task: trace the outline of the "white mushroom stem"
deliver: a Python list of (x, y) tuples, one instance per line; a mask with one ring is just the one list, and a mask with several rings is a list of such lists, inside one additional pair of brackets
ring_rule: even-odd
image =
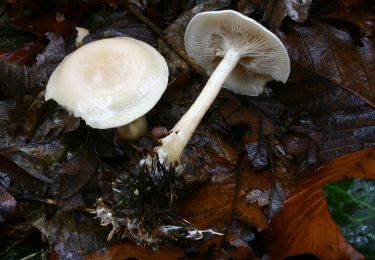
[(159, 159), (163, 160), (169, 163), (179, 163), (181, 154), (187, 143), (191, 137), (205, 114), (215, 99), (227, 77), (230, 74), (237, 64), (240, 58), (239, 52), (233, 49), (229, 49), (220, 63), (212, 74), (202, 91), (194, 103), (173, 128), (170, 134), (160, 140), (162, 144), (154, 149), (158, 153)]

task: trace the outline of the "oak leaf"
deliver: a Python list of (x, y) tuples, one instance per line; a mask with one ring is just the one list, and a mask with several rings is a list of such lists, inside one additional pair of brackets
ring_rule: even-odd
[(312, 254), (322, 259), (363, 259), (363, 256), (354, 249), (345, 239), (341, 233), (338, 226), (332, 221), (323, 193), (323, 185), (345, 178), (351, 177), (364, 178), (375, 178), (375, 148), (369, 148), (339, 158), (328, 163), (313, 176), (303, 181), (297, 188), (294, 194), (284, 203), (284, 210), (273, 218), (271, 226), (276, 238), (275, 244), (270, 253), (272, 259), (281, 259), (290, 256), (302, 254)]

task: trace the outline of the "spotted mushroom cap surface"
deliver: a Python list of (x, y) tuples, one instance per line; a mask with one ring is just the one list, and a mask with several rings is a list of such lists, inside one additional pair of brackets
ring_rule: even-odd
[(192, 58), (205, 69), (208, 75), (211, 75), (229, 49), (235, 49), (240, 55), (240, 59), (237, 65), (233, 70), (224, 83), (224, 87), (240, 94), (253, 96), (258, 95), (263, 92), (264, 86), (268, 81), (273, 80), (281, 81), (285, 83), (290, 73), (290, 62), (288, 54), (284, 46), (277, 36), (256, 21), (235, 11), (229, 10), (223, 11), (213, 11), (200, 13), (193, 17), (187, 27), (185, 35), (185, 47), (188, 54)]
[(168, 82), (168, 69), (165, 59), (156, 49), (141, 41), (127, 37), (114, 38), (99, 40), (85, 45), (65, 57), (52, 74), (47, 85), (45, 98), (54, 100), (76, 116), (85, 120), (87, 124), (94, 128), (103, 129), (117, 127), (127, 124), (146, 114), (158, 101), (164, 92)]

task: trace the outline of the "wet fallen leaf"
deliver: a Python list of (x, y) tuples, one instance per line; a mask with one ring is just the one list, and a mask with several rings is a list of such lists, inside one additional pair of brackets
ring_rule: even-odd
[(248, 98), (240, 97), (229, 92), (224, 92), (222, 96), (223, 98), (220, 103), (220, 109), (219, 111), (225, 121), (231, 126), (244, 126), (249, 128), (247, 130), (252, 133), (244, 136), (244, 143), (259, 141), (260, 135), (267, 135), (274, 134), (281, 131), (279, 124), (276, 123), (272, 120), (276, 120), (277, 115), (282, 114), (287, 108), (277, 103), (273, 100), (268, 98)]
[(83, 40), (85, 44), (93, 41), (105, 38), (120, 37), (131, 37), (145, 42), (153, 46), (156, 46), (156, 38), (152, 31), (144, 24), (132, 16), (127, 12), (122, 12), (110, 10), (105, 12), (99, 10), (98, 12), (94, 12), (91, 16), (87, 17), (83, 24), (83, 26), (89, 30), (90, 34), (86, 36)]
[(198, 248), (189, 248), (189, 251), (193, 251), (195, 255), (199, 254), (200, 259), (253, 259), (254, 255), (249, 245), (247, 244), (248, 242), (239, 232), (243, 232), (241, 230), (237, 232), (228, 231), (224, 236), (216, 236), (212, 237), (205, 241), (201, 241)]
[[(276, 86), (272, 88), (275, 94), (274, 98), (281, 102), (290, 110), (281, 116), (285, 127), (289, 133), (293, 133), (300, 139), (304, 137), (317, 149), (317, 153), (323, 161), (328, 161), (340, 156), (350, 153), (375, 144), (374, 126), (375, 124), (375, 110), (360, 99), (344, 90), (334, 83), (324, 78), (300, 65), (293, 63), (290, 78), (285, 86)], [(299, 143), (294, 141), (294, 145)]]
[(204, 124), (203, 123), (196, 131), (190, 140), (182, 155), (182, 159), (185, 163), (184, 171), (185, 179), (201, 182), (209, 178), (218, 179), (224, 178), (233, 174), (233, 171), (237, 162), (238, 158), (237, 152), (233, 145), (227, 142), (224, 138)]
[(33, 43), (27, 43), (23, 45), (23, 46), (16, 50), (12, 51), (4, 52), (0, 53), (0, 58), (4, 60), (8, 60), (13, 62), (25, 64), (31, 64), (36, 54), (42, 52), (45, 46), (41, 44)]
[(337, 28), (327, 23), (318, 22), (313, 20), (310, 20), (302, 25), (286, 23), (285, 32), (279, 34), (289, 53), (291, 60), (311, 70), (357, 96), (375, 108), (375, 92), (372, 87), (375, 82), (375, 71), (372, 69), (375, 64), (375, 49), (373, 37), (365, 37), (361, 39), (360, 45), (355, 42), (347, 30)]
[(4, 179), (8, 182), (9, 187), (14, 194), (36, 195), (37, 196), (44, 195), (46, 189), (48, 185), (46, 182), (32, 175), (14, 162), (0, 154), (0, 170), (2, 174)]
[(25, 64), (31, 62), (32, 60), (38, 52), (42, 52), (45, 47), (44, 44), (37, 43), (37, 41), (34, 37), (26, 36), (21, 30), (17, 30), (13, 28), (9, 28), (6, 26), (0, 26), (0, 58), (4, 60), (8, 60), (16, 62), (20, 62)]
[[(19, 28), (32, 33), (39, 36), (44, 36), (46, 32), (51, 32), (62, 35), (66, 37), (70, 35), (75, 29), (75, 27), (78, 23), (81, 17), (82, 13), (80, 6), (72, 4), (66, 5), (62, 5), (52, 6), (53, 8), (47, 4), (43, 7), (50, 10), (47, 10), (40, 15), (31, 14), (24, 18), (20, 19), (14, 19), (13, 24)], [(14, 6), (13, 8), (16, 9), (20, 7)]]
[[(26, 194), (30, 195), (34, 193), (42, 196), (46, 193), (42, 191), (46, 185), (52, 185), (56, 176), (50, 172), (49, 168), (56, 163), (60, 163), (66, 160), (67, 153), (66, 146), (62, 140), (62, 136), (67, 132), (74, 130), (78, 127), (79, 121), (69, 115), (66, 111), (52, 103), (45, 103), (43, 93), (35, 98), (30, 97), (24, 99), (24, 102), (17, 105), (9, 100), (4, 100), (2, 115), (3, 121), (0, 127), (0, 157), (2, 162), (1, 166), (7, 169), (13, 169), (14, 172), (19, 171), (18, 175), (9, 170), (3, 171), (9, 174), (12, 187)], [(29, 177), (24, 176), (29, 174)]]
[[(199, 229), (210, 229), (208, 228), (225, 229), (235, 217), (250, 226), (256, 227), (260, 231), (268, 228), (267, 221), (261, 208), (257, 203), (249, 202), (246, 199), (246, 195), (255, 189), (263, 190), (267, 194), (270, 189), (270, 184), (266, 174), (258, 175), (254, 172), (250, 170), (245, 170), (241, 174), (241, 178), (237, 184), (235, 176), (228, 177), (218, 181), (204, 185), (194, 194), (181, 204), (181, 213), (183, 217)], [(235, 199), (236, 189), (240, 189)], [(241, 185), (236, 188), (236, 184)]]
[(369, 1), (361, 0), (359, 1), (353, 1), (353, 3), (345, 3), (345, 1), (338, 1), (342, 3), (339, 8), (337, 8), (328, 14), (323, 18), (339, 27), (343, 27), (348, 29), (354, 40), (358, 40), (364, 36), (367, 37), (374, 35), (375, 31), (375, 16), (372, 10), (375, 8), (375, 5)]
[(89, 138), (87, 141), (74, 156), (65, 162), (59, 167), (54, 167), (54, 172), (59, 175), (59, 185), (58, 189), (55, 193), (57, 198), (57, 205), (64, 210), (70, 210), (79, 207), (84, 207), (85, 204), (81, 195), (84, 188), (97, 176), (99, 165), (99, 159), (92, 141)]
[(22, 100), (26, 94), (33, 94), (38, 93), (45, 88), (49, 77), (55, 68), (65, 55), (65, 41), (60, 37), (48, 32), (47, 37), (51, 40), (42, 54), (37, 55), (37, 62), (32, 67), (22, 64), (5, 60), (0, 60), (0, 91), (18, 100)]
[(254, 239), (255, 241), (255, 236), (251, 229), (243, 223), (238, 221), (234, 221), (229, 227), (227, 232), (225, 235), (225, 240), (230, 246), (223, 250), (228, 254), (228, 258), (232, 257), (234, 259), (250, 259), (254, 257), (253, 249), (249, 246)]
[(374, 170), (375, 166), (375, 148), (368, 148), (355, 153), (344, 156), (328, 163), (313, 176), (308, 178), (300, 184), (294, 194), (284, 203), (284, 210), (273, 218), (271, 226), (276, 239), (276, 243), (272, 249), (270, 254), (273, 259), (281, 259), (290, 256), (302, 254), (311, 254), (323, 259), (364, 259), (361, 255), (353, 249), (351, 245), (345, 240), (338, 227), (331, 218), (323, 192), (323, 186), (328, 183), (348, 177), (367, 178), (375, 178)]
[(58, 259), (65, 259), (70, 256), (74, 256), (74, 259), (82, 259), (82, 256), (96, 251), (105, 246), (106, 242), (106, 237), (105, 232), (101, 226), (93, 219), (91, 214), (76, 212), (67, 212), (59, 211), (51, 217), (46, 215), (44, 212), (39, 213), (39, 217), (33, 221), (32, 226), (38, 229), (49, 244), (51, 248), (54, 248), (55, 252), (58, 256)]

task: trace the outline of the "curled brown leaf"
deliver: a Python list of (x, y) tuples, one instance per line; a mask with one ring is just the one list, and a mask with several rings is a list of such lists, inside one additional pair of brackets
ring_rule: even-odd
[(271, 226), (276, 239), (276, 242), (270, 253), (272, 259), (282, 259), (289, 256), (304, 254), (311, 254), (323, 259), (364, 259), (362, 255), (352, 248), (352, 246), (345, 240), (338, 227), (331, 218), (323, 193), (323, 186), (328, 183), (344, 178), (350, 177), (369, 178), (375, 178), (375, 174), (373, 170), (375, 167), (375, 148), (369, 148), (339, 158), (328, 163), (313, 176), (306, 179), (298, 186), (296, 192), (284, 203), (284, 210), (273, 218)]

